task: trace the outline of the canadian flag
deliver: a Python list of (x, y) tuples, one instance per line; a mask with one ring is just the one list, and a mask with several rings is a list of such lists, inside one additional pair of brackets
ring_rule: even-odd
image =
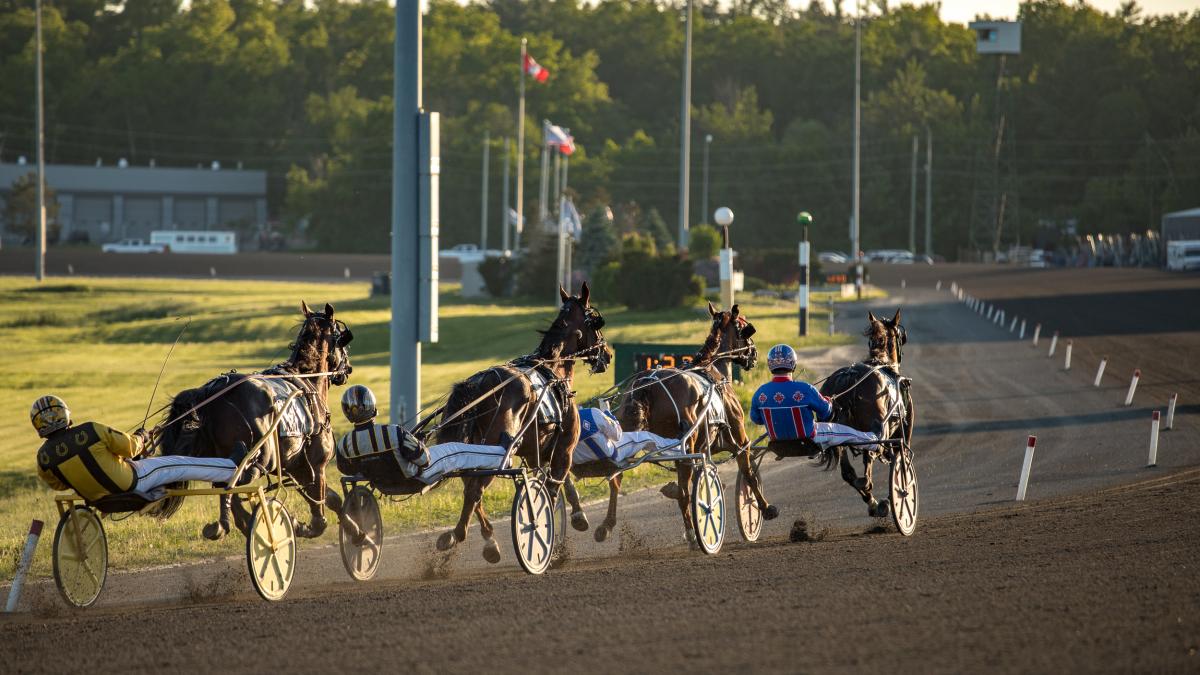
[(556, 148), (564, 155), (570, 156), (575, 150), (574, 138), (567, 131), (557, 125), (547, 124), (545, 134), (545, 142), (548, 147)]
[(532, 56), (526, 54), (524, 58), (524, 71), (535, 79), (538, 83), (543, 83), (549, 78), (549, 71), (545, 68), (536, 62)]

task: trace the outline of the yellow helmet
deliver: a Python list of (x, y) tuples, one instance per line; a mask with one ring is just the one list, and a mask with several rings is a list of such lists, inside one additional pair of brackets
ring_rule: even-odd
[(52, 395), (47, 395), (35, 400), (30, 413), (31, 421), (39, 436), (44, 438), (54, 432), (69, 426), (70, 422), (70, 412), (62, 398)]

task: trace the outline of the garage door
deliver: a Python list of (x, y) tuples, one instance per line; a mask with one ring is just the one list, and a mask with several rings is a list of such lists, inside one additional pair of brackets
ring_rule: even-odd
[(201, 198), (177, 198), (174, 203), (175, 229), (186, 230), (205, 230), (205, 201)]
[(148, 241), (153, 230), (160, 229), (161, 213), (161, 199), (155, 198), (126, 198), (124, 211), (126, 237), (142, 239)]

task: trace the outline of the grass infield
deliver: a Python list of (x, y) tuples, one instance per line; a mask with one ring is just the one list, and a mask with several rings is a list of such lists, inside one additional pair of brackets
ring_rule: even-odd
[[(6, 352), (0, 399), (0, 578), (11, 579), (31, 518), (47, 522), (33, 570), (36, 575), (49, 575), (51, 537), (58, 520), (50, 489), (36, 478), (34, 453), (40, 442), (28, 420), (28, 409), (36, 397), (50, 392), (66, 399), (76, 421), (93, 420), (130, 431), (141, 425), (163, 360), (185, 324), (189, 325), (167, 364), (151, 409), (150, 427), (161, 416), (154, 414), (177, 391), (200, 384), (227, 370), (256, 371), (283, 360), (299, 325), (301, 299), (316, 309), (328, 302), (354, 331), (352, 383), (368, 384), (377, 394), (382, 412), (388, 408), (388, 298), (369, 298), (369, 284), (161, 279), (57, 278), (39, 284), (24, 278), (0, 277), (0, 329)], [(434, 404), (456, 381), (486, 367), (533, 351), (557, 308), (524, 300), (486, 302), (462, 300), (455, 285), (442, 286), (439, 343), (423, 346), (422, 401)], [(239, 554), (244, 546), (240, 535), (215, 543), (200, 539), (200, 527), (216, 516), (215, 498), (193, 498), (169, 521), (138, 517), (106, 525), (113, 568), (128, 568)], [(703, 307), (651, 312), (632, 311), (596, 300), (607, 321), (605, 333), (610, 342), (701, 343), (710, 325)], [(795, 302), (743, 297), (742, 310), (758, 329), (756, 340), (762, 352), (778, 341), (802, 347), (849, 343), (856, 338), (845, 335), (827, 336), (827, 295), (814, 298), (809, 338), (797, 339)], [(460, 513), (461, 491), (455, 481), (432, 493), (402, 502), (382, 502), (389, 533), (452, 523)], [(591, 376), (582, 368), (575, 382), (580, 402), (612, 385), (612, 373)], [(490, 513), (505, 515), (512, 498), (508, 481), (497, 481), (484, 498)], [(662, 471), (647, 466), (626, 477), (627, 490), (668, 479)], [(760, 366), (739, 389), (743, 404), (768, 373)], [(341, 389), (333, 388), (330, 396), (336, 435), (349, 430), (337, 407)], [(579, 483), (587, 499), (607, 495), (607, 487), (598, 480)], [(289, 500), (289, 507), (305, 521), (309, 517), (300, 497)], [(336, 527), (331, 527), (317, 543), (336, 542)]]

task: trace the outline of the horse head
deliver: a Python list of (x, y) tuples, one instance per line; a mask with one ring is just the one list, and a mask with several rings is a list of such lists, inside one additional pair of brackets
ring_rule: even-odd
[(905, 328), (900, 322), (901, 313), (899, 308), (891, 319), (879, 319), (872, 312), (868, 312), (869, 325), (863, 334), (869, 338), (870, 357), (876, 360), (888, 363), (900, 364), (902, 360), (902, 347), (907, 341)]
[(757, 330), (741, 313), (738, 305), (734, 304), (729, 311), (719, 311), (709, 302), (708, 309), (713, 322), (708, 343), (715, 340), (718, 346), (717, 353), (728, 358), (742, 368), (749, 371), (757, 364), (758, 354), (752, 337)]
[(344, 322), (334, 318), (334, 307), (327, 303), (323, 312), (313, 312), (303, 300), (301, 306), (304, 319), (292, 349), (291, 365), (301, 372), (308, 373), (327, 372), (334, 373), (329, 377), (332, 384), (339, 386), (345, 383), (353, 369), (350, 363), (348, 346), (353, 339), (353, 334)]
[(562, 303), (558, 315), (546, 335), (548, 340), (553, 336), (561, 341), (561, 357), (577, 357), (588, 363), (593, 374), (605, 372), (611, 360), (611, 355), (602, 331), (605, 320), (599, 311), (590, 305), (590, 287), (584, 282), (579, 296), (571, 296), (560, 285), (559, 292)]

